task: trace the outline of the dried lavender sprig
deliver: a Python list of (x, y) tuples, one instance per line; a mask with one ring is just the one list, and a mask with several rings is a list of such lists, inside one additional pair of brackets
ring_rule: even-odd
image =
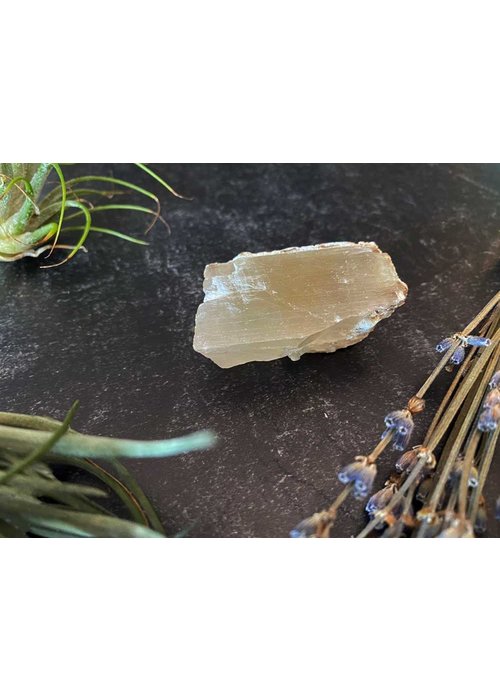
[(388, 433), (383, 435), (375, 447), (368, 456), (368, 459), (373, 462), (376, 462), (379, 456), (383, 453), (387, 446), (391, 443), (392, 439), (392, 432), (386, 432)]
[(309, 538), (328, 537), (332, 527), (336, 519), (337, 513), (339, 508), (353, 490), (354, 484), (351, 482), (344, 488), (327, 510), (315, 513), (302, 521), (290, 531), (289, 536), (293, 538)]
[[(457, 334), (451, 341), (447, 350), (439, 363), (415, 395), (412, 400), (422, 400), (421, 411), (424, 406), (423, 397), (440, 373), (448, 364), (453, 355), (469, 333), (482, 321), (496, 304), (500, 298), (500, 292), (495, 295), (466, 327), (461, 334)], [(394, 423), (394, 413), (390, 416), (388, 428), (370, 455), (376, 458), (384, 451), (387, 446), (397, 435), (398, 415)], [(416, 475), (414, 470), (410, 475), (403, 486), (395, 495), (393, 499), (392, 508), (404, 496), (406, 491), (411, 487), (412, 479), (417, 479), (419, 475), (418, 469)], [(472, 348), (471, 355), (477, 347), (486, 347), (489, 343), (489, 339), (482, 336), (471, 336), (472, 340), (470, 344)], [(454, 413), (449, 410), (444, 417), (445, 421), (452, 420), (459, 406), (452, 406)], [(367, 527), (372, 529), (377, 525), (371, 522)], [(376, 519), (380, 522), (380, 516)], [(359, 536), (365, 536), (362, 532)], [(466, 344), (469, 345), (468, 338)]]
[[(414, 398), (422, 399), (430, 388), (441, 372), (448, 364), (455, 351), (459, 346), (461, 337), (466, 337), (486, 316), (495, 306), (500, 300), (500, 292), (498, 292), (463, 330), (460, 334), (456, 334), (455, 339), (451, 342), (441, 360), (431, 373), (424, 383), (415, 394)], [(379, 444), (375, 449), (378, 448), (385, 436), (384, 434)], [(388, 445), (385, 442), (383, 450)], [(379, 450), (377, 456), (383, 451)]]
[[(474, 432), (478, 432), (473, 428), (475, 416), (490, 377), (496, 366), (500, 349), (498, 345), (493, 354), (494, 347), (500, 339), (500, 330), (494, 331), (498, 320), (496, 314), (490, 329), (494, 334), (491, 343), (485, 346), (485, 350), (469, 372), (447, 408), (438, 426), (433, 432), (428, 444), (434, 449), (454, 419), (459, 409), (461, 409), (451, 434), (441, 456), (438, 481), (433, 491), (427, 508), (430, 513), (435, 513), (438, 505), (456, 461), (458, 455), (465, 443), (466, 454), (459, 497), (460, 509), (463, 521), (465, 522), (464, 511), (467, 494), (467, 487), (474, 453), (477, 446), (477, 438), (473, 438)], [(424, 537), (426, 533), (428, 522), (424, 521), (416, 536)], [(466, 441), (467, 433), (472, 427), (472, 431)], [(484, 367), (484, 375), (480, 377)]]
[[(460, 342), (459, 340), (456, 340), (444, 355), (442, 359), (424, 383), (416, 393), (416, 396), (423, 398), (423, 397), (437, 377), (441, 371), (446, 365)], [(466, 327), (457, 335), (464, 337), (469, 335), (500, 301), (500, 292), (497, 292)]]
[[(441, 416), (453, 395), (458, 384), (466, 372), (474, 357), (477, 349), (473, 348), (471, 352), (467, 356), (464, 362), (456, 372), (454, 377), (444, 397), (435, 413), (429, 426), (424, 441), (425, 444), (434, 430)], [(481, 335), (486, 334), (493, 323), (489, 320), (480, 330)]]
[(448, 364), (453, 354), (459, 345), (459, 341), (457, 340), (453, 342), (453, 343), (445, 353), (440, 361), (436, 366), (424, 383), (414, 395), (420, 398), (423, 398), (442, 371)]
[(388, 505), (373, 518), (357, 536), (357, 538), (364, 538), (374, 529), (385, 520), (386, 517), (402, 499), (410, 488), (417, 480), (420, 476), (424, 468), (429, 465), (429, 460), (434, 457), (425, 450), (418, 458), (416, 463), (410, 474), (398, 491), (394, 495)]
[[(488, 357), (487, 353), (479, 364), (479, 367), (475, 367), (475, 372), (468, 376), (465, 385), (461, 387), (461, 395), (456, 397), (455, 405), (449, 406), (448, 410), (440, 424), (440, 429), (438, 432), (439, 437), (437, 437), (435, 432), (431, 433), (433, 438), (430, 442), (425, 441), (429, 448), (434, 450), (443, 434), (447, 430), (450, 423), (459, 407), (461, 402), (467, 394), (468, 389), (472, 386), (472, 384)], [(448, 479), (449, 474), (445, 473), (450, 470), (453, 465), (454, 455), (452, 454), (448, 460), (446, 466), (449, 469), (445, 469), (442, 475), (442, 484), (444, 485)], [(476, 344), (475, 347), (481, 346), (487, 348), (492, 344), (491, 339), (487, 338)], [(435, 514), (435, 508), (431, 508), (429, 514), (430, 515)], [(425, 531), (426, 520), (423, 525), (423, 531)], [(449, 350), (451, 353), (452, 346), (450, 343)], [(439, 494), (435, 491), (435, 499)], [(498, 340), (497, 336), (494, 340)], [(490, 303), (487, 307), (492, 305)], [(459, 444), (460, 447), (461, 442)]]
[(482, 432), (490, 432), (497, 429), (500, 421), (500, 389), (495, 386), (490, 388), (491, 380), (488, 386), (490, 387), (486, 395), (482, 406), (477, 425), (478, 430)]
[(461, 365), (465, 358), (465, 349), (468, 347), (486, 347), (491, 343), (490, 339), (481, 335), (477, 336), (465, 336), (458, 334), (445, 338), (436, 345), (436, 351), (440, 353), (444, 352), (452, 347), (458, 341), (458, 345), (451, 355), (449, 362), (450, 365)]
[[(479, 383), (478, 388), (471, 396), (468, 403), (465, 403), (473, 387), (479, 379), (480, 374), (486, 366), (494, 348), (500, 339), (500, 330), (498, 330), (493, 337), (491, 345), (486, 348), (466, 376), (447, 408), (427, 443), (430, 450), (434, 451), (462, 407), (461, 416), (453, 431), (441, 456), (438, 479), (430, 498), (426, 509), (429, 514), (435, 516), (438, 505), (468, 432), (472, 425), (484, 391), (489, 379), (489, 375), (486, 371)], [(424, 519), (416, 537), (425, 537), (430, 519)]]
[(371, 518), (379, 511), (382, 510), (387, 506), (397, 489), (395, 482), (385, 483), (384, 487), (372, 495), (365, 506), (365, 510)]
[[(467, 501), (467, 490), (471, 483), (471, 475), (473, 471), (477, 471), (474, 465), (474, 458), (481, 438), (480, 425), (478, 420), (477, 429), (470, 433), (465, 444), (459, 495), (459, 514), (464, 521), (466, 517)], [(497, 391), (495, 384), (495, 372), (488, 385), (491, 391)], [(492, 357), (491, 367), (495, 367), (496, 357)], [(499, 351), (497, 350), (497, 356)]]
[(486, 347), (477, 361), (467, 374), (456, 394), (450, 403), (443, 416), (443, 418), (430, 437), (428, 443), (429, 448), (433, 451), (437, 446), (446, 432), (451, 422), (455, 416), (473, 384), (485, 366), (495, 346), (500, 339), (500, 330), (495, 333), (490, 346)]
[[(321, 511), (303, 520), (290, 531), (290, 536), (295, 538), (302, 537), (326, 537), (325, 533), (330, 531), (336, 519), (338, 510), (342, 504), (354, 490), (355, 484), (354, 480), (347, 480), (345, 487), (340, 493), (327, 510)], [(390, 442), (393, 436), (386, 435), (368, 456), (358, 456), (358, 460), (364, 460), (376, 470), (376, 460)]]
[(474, 494), (471, 504), (469, 516), (470, 520), (473, 524), (476, 518), (479, 506), (479, 502), (489, 471), (493, 458), (499, 434), (498, 428), (494, 433), (489, 434), (487, 438), (487, 443), (481, 459), (479, 477), (479, 482)]
[[(490, 310), (492, 299), (490, 301), (461, 334), (456, 334), (455, 339), (451, 339), (441, 360), (424, 383), (409, 402), (419, 399), (423, 400), (424, 396), (430, 388), (441, 372), (449, 363), (460, 344), (460, 339), (468, 328), (475, 328), (485, 315), (485, 309)], [(386, 415), (386, 420), (389, 418), (391, 425), (388, 425), (389, 430), (384, 431), (381, 440), (374, 449), (371, 454), (377, 453), (377, 458), (397, 433), (394, 423), (401, 425), (405, 428), (404, 435), (408, 432), (411, 434), (413, 428), (405, 421), (413, 419), (406, 414), (394, 418), (394, 414), (403, 414), (403, 411), (394, 411)], [(486, 346), (490, 344), (490, 339), (481, 337), (482, 345)], [(424, 410), (426, 404), (421, 404), (417, 410), (412, 411), (410, 410), (410, 414)], [(493, 299), (500, 298), (500, 292)]]
[(410, 487), (407, 492), (403, 508), (401, 514), (394, 524), (390, 525), (381, 536), (385, 538), (388, 537), (394, 538), (401, 537), (404, 531), (405, 526), (407, 526), (411, 511), (414, 497), (418, 482), (416, 480)]
[(488, 347), (491, 343), (491, 339), (486, 337), (478, 336), (468, 336), (465, 340), (467, 345), (474, 347)]
[(462, 470), (459, 487), (459, 511), (460, 517), (464, 520), (466, 519), (467, 499), (467, 494), (470, 484), (471, 474), (473, 467), (474, 455), (475, 455), (481, 436), (477, 430), (471, 435), (465, 451)]
[(382, 437), (383, 437), (387, 434), (392, 434), (394, 449), (403, 450), (408, 446), (414, 427), (414, 423), (411, 411), (407, 408), (406, 410), (393, 411), (385, 416), (384, 421), (387, 428)]
[(374, 480), (377, 472), (377, 468), (375, 462), (370, 462), (368, 458), (364, 456), (356, 456), (355, 462), (351, 463), (345, 467), (339, 472), (338, 477), (342, 484), (347, 484), (352, 483), (353, 487), (353, 496), (359, 500), (363, 500), (371, 492)]

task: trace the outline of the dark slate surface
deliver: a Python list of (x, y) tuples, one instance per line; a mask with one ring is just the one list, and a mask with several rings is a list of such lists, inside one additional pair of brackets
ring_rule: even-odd
[[(57, 270), (42, 270), (32, 261), (0, 266), (1, 304), (0, 368), (2, 409), (62, 416), (76, 397), (83, 403), (75, 426), (80, 430), (117, 436), (159, 438), (209, 426), (221, 436), (218, 447), (212, 451), (173, 459), (132, 465), (171, 534), (190, 526), (192, 536), (284, 536), (300, 518), (329, 503), (338, 492), (337, 467), (352, 456), (369, 450), (378, 438), (386, 411), (400, 407), (435, 365), (435, 341), (464, 325), (499, 287), (500, 167), (451, 165), (157, 165), (157, 171), (193, 201), (177, 201), (154, 184), (172, 231), (169, 235), (159, 223), (150, 234), (150, 248), (141, 248), (95, 234), (88, 254)], [(372, 240), (391, 255), (401, 278), (409, 285), (408, 302), (361, 344), (331, 355), (304, 356), (297, 364), (286, 359), (223, 370), (192, 350), (194, 314), (202, 298), (203, 267), (208, 262), (225, 261), (244, 250), (257, 251), (339, 240)], [(352, 536), (364, 520), (361, 504), (346, 505), (335, 530), (339, 536)], [(95, 166), (92, 172), (109, 173), (151, 186), (146, 175), (129, 165)], [(140, 215), (115, 219), (131, 235), (145, 228)], [(432, 391), (428, 405), (431, 409), (449, 379), (445, 377)], [(491, 502), (500, 490), (500, 478), (495, 474), (487, 491)], [(390, 468), (392, 453), (381, 462), (380, 484)]]

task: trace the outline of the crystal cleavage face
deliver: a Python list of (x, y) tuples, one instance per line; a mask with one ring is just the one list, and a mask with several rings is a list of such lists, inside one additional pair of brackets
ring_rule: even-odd
[(407, 286), (399, 278), (389, 255), (383, 253), (374, 242), (336, 242), (258, 253), (241, 253), (228, 263), (214, 263), (206, 266), (204, 284), (205, 297), (197, 312), (193, 348), (222, 367), (226, 368), (253, 361), (267, 361), (287, 356), (294, 361), (309, 352), (332, 352), (363, 340), (380, 320), (391, 315), (406, 300)]

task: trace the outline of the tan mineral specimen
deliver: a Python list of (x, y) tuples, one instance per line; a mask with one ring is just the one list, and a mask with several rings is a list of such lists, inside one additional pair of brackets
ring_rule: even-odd
[(253, 254), (245, 252), (226, 263), (214, 263), (206, 266), (204, 284), (205, 297), (197, 312), (193, 348), (224, 369), (252, 361), (266, 361), (287, 356), (296, 361), (305, 353), (330, 352), (352, 345), (364, 339), (379, 321), (391, 315), (406, 299), (407, 287), (399, 278), (389, 255), (382, 253), (374, 242), (335, 242)]

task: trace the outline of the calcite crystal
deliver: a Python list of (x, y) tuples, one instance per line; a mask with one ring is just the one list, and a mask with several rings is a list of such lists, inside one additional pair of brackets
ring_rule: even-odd
[(228, 263), (214, 263), (206, 266), (204, 284), (205, 297), (197, 312), (193, 348), (212, 360), (223, 369), (252, 361), (266, 361), (287, 356), (296, 361), (306, 352), (332, 352), (363, 340), (380, 320), (391, 315), (396, 308), (404, 303), (408, 288), (399, 278), (389, 255), (382, 253), (374, 242), (335, 242), (260, 253), (241, 253)]

